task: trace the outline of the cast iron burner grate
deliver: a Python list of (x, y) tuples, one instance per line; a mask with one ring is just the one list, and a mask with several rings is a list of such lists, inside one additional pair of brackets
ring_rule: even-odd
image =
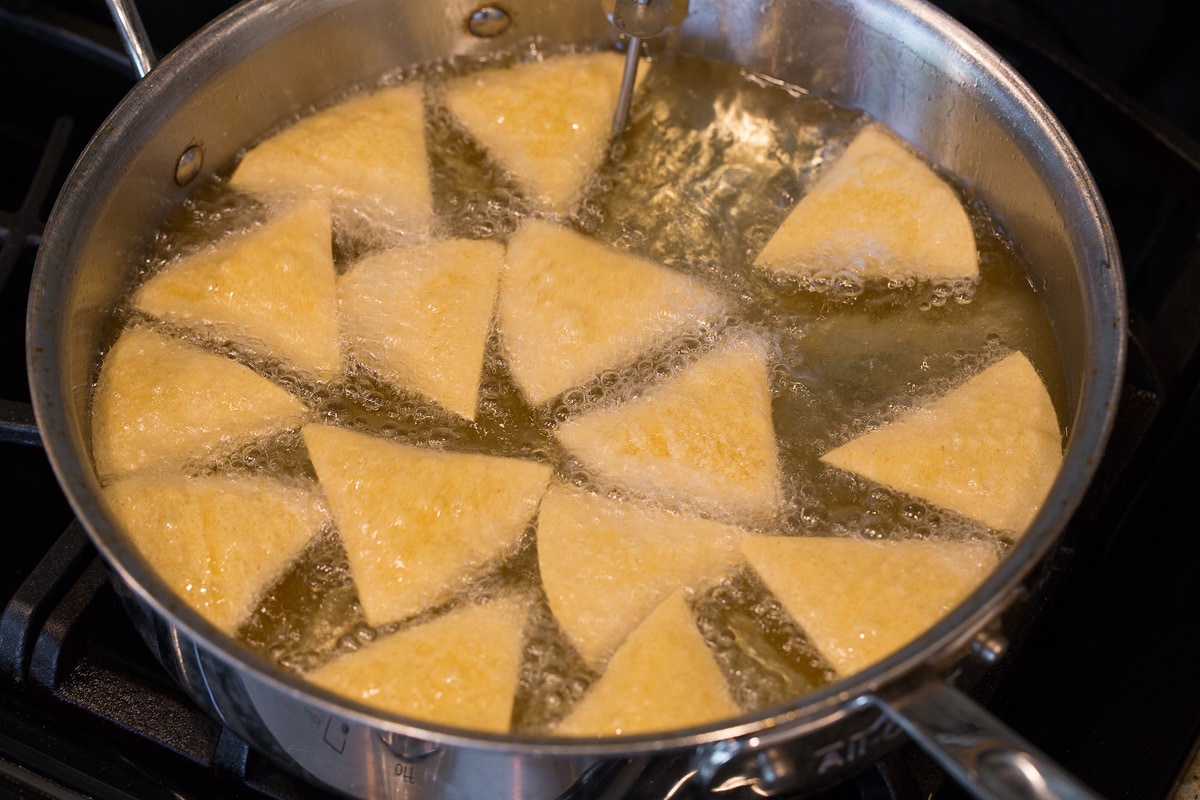
[[(26, 194), (15, 212), (0, 210), (0, 285), (4, 285), (4, 335), (0, 337), (0, 362), (7, 364), (24, 364), (24, 352), (12, 353), (14, 345), (23, 349), (24, 338), (19, 331), (11, 330), (13, 321), (21, 320), (20, 289), (28, 296), (29, 281), (23, 268), (14, 279), (13, 273), (23, 254), (31, 253), (39, 246), (44, 225), (40, 212), (45, 203), (57, 194), (55, 175), (64, 158), (72, 126), (71, 118), (63, 116), (54, 121)], [(15, 382), (10, 374), (0, 396), (0, 442), (27, 445), (40, 445), (40, 439), (26, 389), (24, 402), (5, 398), (15, 397), (24, 381)]]
[[(996, 714), (1109, 797), (1152, 798), (1166, 795), (1200, 731), (1200, 681), (1194, 680), (1200, 641), (1175, 635), (1174, 627), (1200, 615), (1200, 583), (1192, 578), (1200, 556), (1191, 496), (1200, 481), (1200, 246), (1200, 148), (1044, 46), (1008, 13), (1023, 0), (948, 5), (1001, 51), (1050, 103), (1084, 153), (1113, 216), (1126, 265), (1133, 325), (1129, 374), (1115, 434), (1091, 497), (1073, 523), (1051, 570), (1051, 595), (984, 689)], [(148, 652), (122, 609), (104, 567), (57, 487), (32, 420), (23, 354), (25, 304), (44, 219), (76, 155), (134, 80), (99, 4), (62, 0), (38, 5), (0, 2), (0, 70), (20, 76), (0, 102), (0, 505), (22, 523), (9, 525), (0, 572), (0, 797), (95, 798), (217, 797), (286, 800), (330, 796), (280, 770), (190, 703)], [(911, 746), (819, 796), (818, 800), (962, 797), (922, 753)], [(153, 42), (170, 47), (228, 4), (217, 0), (187, 5), (140, 2)], [(689, 795), (662, 785), (660, 797)]]
[(157, 664), (128, 621), (109, 582), (108, 571), (70, 511), (43, 453), (30, 404), (24, 348), (25, 311), (36, 253), (48, 212), (71, 166), (91, 134), (132, 84), (131, 72), (119, 52), (79, 34), (96, 26), (71, 14), (39, 6), (37, 17), (0, 9), (0, 68), (11, 77), (0, 107), (0, 506), (21, 522), (8, 526), (0, 565), (0, 797), (99, 798), (198, 797), (300, 798), (324, 796), (266, 763), (263, 770), (247, 747), (192, 705)]

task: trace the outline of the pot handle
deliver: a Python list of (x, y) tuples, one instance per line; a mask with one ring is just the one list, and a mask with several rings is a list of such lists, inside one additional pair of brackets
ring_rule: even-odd
[(156, 59), (136, 6), (133, 0), (105, 0), (133, 67), (139, 79), (145, 77), (156, 64)]
[(1006, 800), (1010, 798), (1028, 798), (1032, 800), (1100, 800), (1098, 795), (958, 689), (939, 681), (932, 681), (891, 701), (872, 696), (871, 701), (968, 791), (982, 800)]

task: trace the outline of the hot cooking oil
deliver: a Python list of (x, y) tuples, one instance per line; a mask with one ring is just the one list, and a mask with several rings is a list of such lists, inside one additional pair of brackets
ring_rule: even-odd
[[(820, 464), (820, 454), (945, 391), (1012, 350), (1024, 350), (1042, 374), (1064, 420), (1064, 382), (1050, 322), (1024, 267), (998, 224), (964, 186), (955, 185), (971, 217), (980, 256), (979, 282), (952, 284), (861, 285), (838, 274), (780, 281), (752, 267), (754, 257), (793, 206), (868, 121), (864, 115), (730, 65), (667, 54), (656, 58), (634, 104), (633, 120), (569, 219), (560, 220), (613, 247), (633, 251), (691, 276), (727, 299), (724, 317), (609, 370), (540, 407), (528, 405), (508, 374), (494, 332), (487, 346), (476, 419), (470, 422), (386, 385), (353, 364), (339, 380), (317, 384), (265, 355), (209, 339), (204, 344), (234, 356), (296, 393), (320, 420), (347, 425), (411, 444), (537, 460), (553, 464), (560, 480), (587, 487), (592, 478), (556, 445), (555, 425), (581, 412), (618, 401), (684, 369), (716, 341), (744, 329), (767, 339), (772, 357), (773, 420), (785, 478), (783, 512), (770, 522), (735, 520), (777, 533), (874, 538), (971, 537), (1007, 544), (1002, 537), (965, 518)], [(829, 682), (833, 672), (760, 583), (744, 570), (691, 600), (697, 619), (739, 702), (748, 709), (780, 702)], [(372, 630), (362, 617), (346, 557), (332, 527), (309, 547), (241, 628), (242, 641), (288, 668), (304, 671), (413, 621)], [(387, 80), (426, 80), (427, 126), (439, 236), (505, 240), (534, 210), (517, 181), (496, 167), (438, 102), (440, 82), (450, 76), (543, 55), (533, 48), (486, 59), (434, 65)], [(514, 710), (514, 731), (535, 733), (553, 725), (598, 677), (573, 651), (554, 621), (538, 582), (535, 523), (514, 555), (479, 577), (474, 588), (414, 621), (466, 600), (514, 590), (531, 598), (530, 644)], [(168, 221), (152, 245), (135, 283), (180, 255), (262, 222), (271, 209), (235, 193), (220, 179), (198, 193)], [(261, 471), (314, 480), (298, 435), (247, 445), (215, 469)], [(396, 241), (395, 232), (377, 234), (351, 220), (334, 223), (334, 257), (339, 271), (366, 252)]]

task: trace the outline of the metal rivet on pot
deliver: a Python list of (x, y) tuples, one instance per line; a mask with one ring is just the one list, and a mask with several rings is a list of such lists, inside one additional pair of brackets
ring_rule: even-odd
[(379, 738), (388, 749), (396, 756), (406, 762), (414, 762), (428, 757), (442, 750), (440, 745), (396, 733), (384, 731), (378, 733)]
[(185, 186), (199, 175), (203, 164), (203, 148), (199, 145), (191, 145), (183, 151), (177, 162), (175, 173), (175, 181), (180, 187)]
[(490, 38), (498, 36), (507, 31), (512, 21), (510, 14), (500, 6), (483, 6), (472, 12), (467, 22), (467, 29), (472, 35), (482, 38)]
[(971, 647), (972, 653), (981, 661), (990, 666), (1000, 659), (1007, 648), (1009, 643), (1007, 639), (1001, 635), (997, 634), (979, 633), (972, 642)]
[(798, 786), (798, 773), (792, 758), (781, 748), (774, 747), (761, 751), (756, 755), (757, 777), (760, 789), (776, 793), (789, 792)]

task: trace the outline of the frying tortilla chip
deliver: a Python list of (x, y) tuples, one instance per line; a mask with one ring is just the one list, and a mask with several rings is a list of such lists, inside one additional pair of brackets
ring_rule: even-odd
[(971, 592), (988, 575), (998, 560), (994, 545), (978, 541), (880, 540), (786, 536), (754, 536), (744, 539), (742, 549), (746, 559), (814, 645), (840, 676), (847, 676), (887, 656), (924, 632)]
[(328, 204), (322, 201), (303, 202), (246, 234), (232, 236), (217, 242), (215, 246), (167, 265), (134, 292), (133, 303), (138, 310), (176, 325), (212, 332), (282, 361), (319, 379), (331, 379), (342, 367), (337, 325), (336, 276), (332, 254), (331, 225)]
[(301, 432), (344, 544), (365, 617), (374, 626), (406, 618), (450, 596), (488, 564), (511, 552), (535, 513), (553, 471), (548, 464), (509, 458), (423, 449), (332, 426), (312, 424)]
[(511, 238), (498, 301), (498, 325), (512, 375), (530, 402), (536, 406), (565, 390), (593, 378), (605, 369), (622, 365), (654, 345), (697, 326), (700, 319), (718, 313), (724, 305), (719, 297), (684, 275), (649, 260), (607, 247), (584, 235), (544, 222), (529, 220)]
[(997, 529), (1022, 534), (1034, 518), (1055, 479), (1062, 457), (1061, 435), (1051, 397), (1027, 357), (1017, 351), (940, 398), (821, 456), (821, 461), (938, 505)]
[(306, 117), (247, 151), (230, 179), (230, 186), (255, 195), (321, 197), (340, 207), (349, 205), (359, 212), (408, 231), (423, 231), (432, 223), (433, 211), (429, 161), (426, 148), (422, 86), (402, 85), (357, 96)]
[(475, 414), (485, 346), (490, 327), (504, 251), (502, 244), (469, 240), (449, 240), (377, 252), (356, 263), (337, 280), (342, 331), (354, 356), (393, 386), (418, 391), (454, 413), (471, 420)]
[(758, 338), (729, 339), (685, 369), (624, 404), (585, 413), (563, 422), (556, 433), (568, 451), (596, 476), (632, 490), (664, 498), (673, 503), (741, 515), (773, 515), (781, 501), (781, 473), (773, 424), (766, 349)]
[[(498, 164), (532, 192), (535, 200), (550, 210), (567, 213), (588, 179), (596, 173), (606, 155), (624, 67), (624, 56), (614, 52), (559, 56), (502, 69), (481, 71), (450, 81), (445, 90), (445, 105)], [(644, 61), (638, 76), (639, 83), (647, 72)]]
[(188, 477), (174, 474), (144, 473), (116, 481), (103, 491), (121, 525), (147, 561), (179, 596), (225, 633), (232, 635), (251, 613), (259, 597), (278, 579), (328, 521), (316, 491), (250, 475)]
[(819, 272), (849, 271), (862, 280), (899, 281), (914, 278), (933, 280), (969, 279), (978, 277), (978, 257), (971, 224), (960, 201), (950, 186), (881, 126), (873, 125), (861, 130), (842, 156), (800, 200), (755, 260), (755, 264), (781, 274), (811, 276)]
[(707, 520), (679, 516), (659, 509), (618, 501), (559, 485), (551, 488), (543, 499), (538, 518), (538, 557), (542, 584), (557, 622), (583, 658), (592, 666), (600, 665), (637, 625), (671, 593), (679, 589), (698, 590), (734, 570), (741, 559), (737, 548), (741, 530)]
[(687, 727), (737, 715), (740, 710), (730, 695), (721, 672), (696, 626), (681, 592), (673, 592), (629, 636), (612, 657), (605, 672), (554, 731), (561, 736), (629, 735)]
[(190, 462), (211, 460), (253, 439), (299, 427), (307, 409), (287, 391), (239, 363), (143, 327), (132, 327), (123, 333), (106, 356), (98, 380), (92, 407), (92, 448), (96, 471), (102, 480), (148, 468), (178, 468)]
[(520, 670), (524, 627), (528, 611), (527, 604), (509, 599), (456, 609), (432, 621), (391, 634), (307, 673), (307, 680), (341, 695), (388, 712), (445, 725), (499, 733), (508, 732)]

